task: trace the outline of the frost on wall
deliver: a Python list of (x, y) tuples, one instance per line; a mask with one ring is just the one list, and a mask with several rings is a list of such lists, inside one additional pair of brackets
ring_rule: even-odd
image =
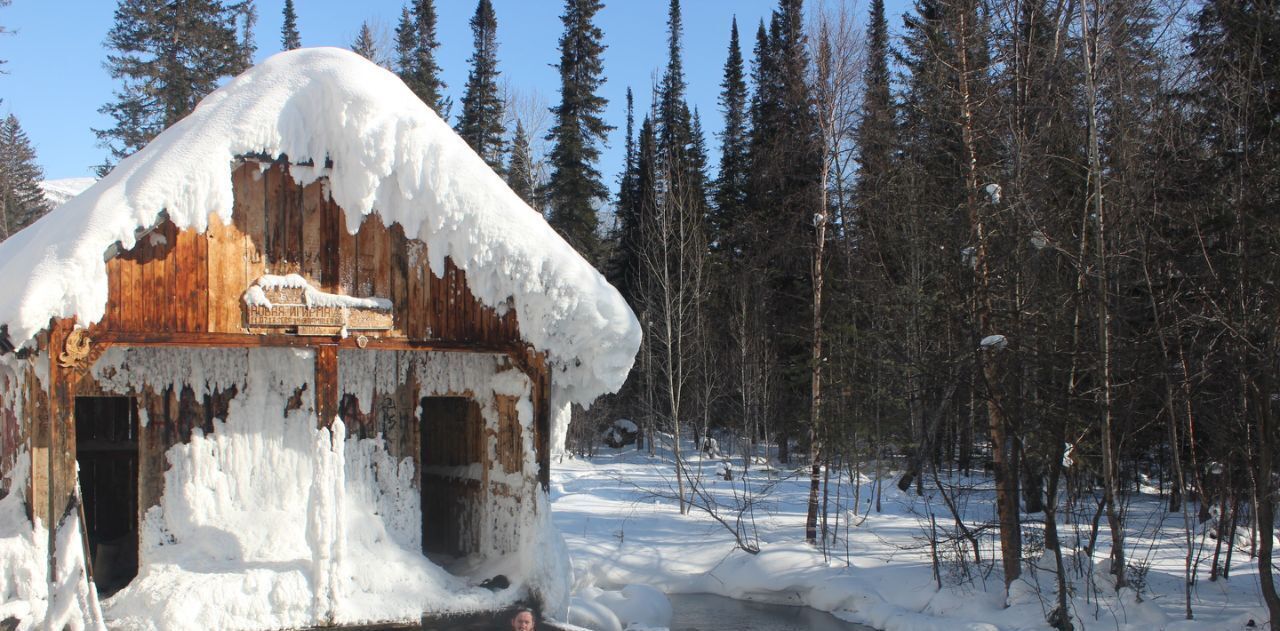
[[(339, 355), (340, 395), (359, 407), (359, 414), (370, 417), (373, 427), (362, 429), (351, 427), (347, 448), (348, 489), (377, 489), (376, 503), (396, 539), (407, 547), (421, 547), (420, 501), (413, 464), (419, 452), (418, 443), (401, 444), (406, 423), (418, 424), (423, 413), (418, 402), (428, 396), (464, 396), (479, 405), (485, 439), (482, 462), (435, 473), (475, 481), (484, 489), (480, 499), (463, 518), (475, 535), (476, 555), (471, 572), (477, 576), (508, 575), (516, 586), (530, 586), (551, 612), (567, 601), (569, 582), (568, 555), (549, 517), (549, 504), (538, 481), (530, 380), (501, 354), (377, 351), (341, 351)], [(512, 414), (519, 427), (519, 461), (513, 471), (504, 466), (496, 437), (503, 429), (503, 414)], [(354, 476), (369, 476), (362, 484), (351, 484)], [(359, 464), (374, 461), (374, 468)]]
[(48, 533), (43, 523), (30, 519), (26, 498), (31, 478), (31, 458), (26, 419), (21, 416), (26, 403), (25, 377), (30, 364), (9, 354), (0, 359), (0, 476), (0, 621), (12, 618), (20, 621), (20, 628), (36, 628), (36, 623), (44, 618), (48, 607), (48, 578), (47, 555)]
[[(474, 576), (507, 573), (516, 587), (495, 593), (446, 572), (421, 554), (419, 493), (413, 453), (395, 453), (383, 435), (363, 436), (340, 418), (321, 428), (313, 408), (314, 358), (311, 351), (286, 349), (113, 348), (106, 352), (90, 373), (104, 391), (125, 394), (189, 390), (198, 397), (232, 393), (224, 414), (191, 429), (190, 440), (170, 445), (163, 454), (166, 466), (159, 504), (148, 509), (141, 524), (140, 567), (136, 580), (102, 605), (111, 626), (180, 629), (292, 627), (417, 619), (422, 613), (502, 608), (532, 588), (546, 600), (565, 590), (563, 549), (544, 543), (557, 541), (536, 477), (531, 430), (523, 432), (525, 459), (514, 473), (503, 469), (488, 443), (490, 467), (475, 474), (510, 490), (509, 495), (494, 494), (478, 507), (473, 521), (480, 535)], [(395, 389), (413, 374), (411, 400), (442, 393), (469, 393), (480, 403), (486, 429), (499, 426), (499, 400), (507, 396), (523, 428), (533, 423), (528, 379), (499, 356), (458, 353), (341, 352), (339, 389), (364, 405), (381, 388)], [(173, 423), (152, 413), (147, 423)]]
[[(505, 356), (468, 353), (374, 351), (343, 351), (339, 354), (340, 396), (350, 395), (364, 414), (372, 417), (376, 426), (363, 432), (370, 437), (358, 442), (347, 450), (381, 466), (358, 469), (352, 461), (347, 464), (352, 476), (387, 470), (400, 481), (392, 488), (382, 476), (359, 487), (380, 489), (379, 507), (399, 529), (394, 535), (404, 544), (421, 548), (420, 498), (417, 486), (403, 486), (417, 478), (412, 466), (421, 450), (416, 429), (423, 412), (417, 402), (428, 396), (462, 396), (477, 403), (481, 412), (484, 456), (480, 462), (447, 470), (436, 467), (432, 473), (479, 483), (505, 485), (506, 494), (483, 491), (484, 500), (462, 515), (464, 530), (475, 534), (479, 554), (493, 556), (516, 549), (520, 515), (519, 502), (537, 492), (536, 464), (533, 460), (531, 385), (526, 375), (506, 365)], [(517, 471), (509, 473), (501, 467), (492, 437), (499, 432), (498, 397), (514, 397), (519, 401), (515, 410), (522, 429), (521, 453), (525, 459)], [(400, 456), (394, 468), (386, 460)]]
[(23, 410), (26, 404), (26, 376), (30, 368), (28, 363), (9, 354), (0, 358), (0, 498), (4, 497), (13, 485), (13, 480), (8, 474), (15, 468), (19, 456), (28, 449), (26, 428), (30, 420), (23, 418)]

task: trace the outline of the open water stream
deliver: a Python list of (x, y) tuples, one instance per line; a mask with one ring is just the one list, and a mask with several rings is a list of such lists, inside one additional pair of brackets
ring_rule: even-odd
[(670, 631), (876, 631), (870, 627), (842, 621), (826, 613), (807, 607), (766, 604), (748, 601), (743, 601), (707, 594), (670, 594), (669, 599), (673, 608), (673, 618)]
[[(669, 594), (669, 599), (673, 609), (670, 631), (876, 631), (872, 628), (840, 620), (827, 613), (806, 607), (768, 604), (737, 600), (709, 594)], [(427, 622), (421, 624), (375, 625), (364, 627), (348, 627), (346, 631), (496, 631), (509, 628), (510, 611), (469, 614)], [(539, 624), (537, 629), (558, 629), (552, 624)]]

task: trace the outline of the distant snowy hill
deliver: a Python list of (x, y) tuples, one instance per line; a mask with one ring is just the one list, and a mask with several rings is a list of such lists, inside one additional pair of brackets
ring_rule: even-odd
[(40, 185), (52, 207), (58, 206), (82, 192), (97, 181), (96, 178), (86, 177), (78, 178), (65, 178), (42, 181)]

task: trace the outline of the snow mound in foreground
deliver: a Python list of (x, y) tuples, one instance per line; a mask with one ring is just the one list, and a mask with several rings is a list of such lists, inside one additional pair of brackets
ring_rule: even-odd
[(630, 584), (617, 591), (604, 590), (594, 587), (586, 587), (575, 593), (571, 601), (569, 616), (569, 624), (601, 631), (618, 631), (640, 629), (660, 629), (669, 627), (672, 619), (672, 606), (666, 595), (654, 587), (641, 584)]
[(301, 185), (328, 176), (333, 199), (346, 211), (347, 230), (355, 232), (367, 215), (377, 212), (385, 224), (400, 223), (406, 234), (426, 242), (432, 272), (443, 276), (446, 256), (466, 272), (471, 291), (484, 303), (497, 308), (510, 300), (518, 313), (523, 339), (547, 354), (555, 372), (553, 382), (563, 398), (584, 404), (621, 386), (641, 341), (638, 321), (619, 294), (531, 209), (433, 112), (393, 74), (353, 53), (333, 47), (280, 52), (205, 98), (193, 113), (167, 130), (96, 184), (0, 245), (0, 264), (6, 269), (0, 284), (0, 320), (16, 344), (26, 343), (54, 317), (75, 317), (84, 325), (103, 318), (108, 290), (103, 254), (114, 242), (131, 249), (137, 228), (154, 225), (161, 210), (181, 229), (206, 230), (211, 213), (225, 223), (232, 222), (232, 170), (238, 157), (249, 155), (286, 156), (296, 165), (290, 170)]

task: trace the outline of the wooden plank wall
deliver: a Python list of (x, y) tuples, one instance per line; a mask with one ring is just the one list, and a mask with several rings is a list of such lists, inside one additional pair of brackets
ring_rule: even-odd
[[(33, 368), (27, 371), (26, 379), (28, 396), (25, 408), (31, 451), (31, 482), (28, 492), (27, 503), (33, 517), (38, 517), (47, 524), (48, 462), (48, 452), (50, 417), (50, 411), (48, 391), (37, 377)], [(46, 339), (41, 342), (42, 347), (48, 343)]]
[(246, 289), (262, 275), (298, 273), (326, 292), (363, 297), (375, 296), (389, 299), (394, 303), (395, 330), (379, 336), (412, 340), (475, 343), (490, 346), (521, 345), (516, 314), (510, 310), (502, 317), (471, 295), (464, 272), (447, 259), (444, 277), (437, 277), (429, 271), (424, 243), (407, 237), (398, 224), (386, 228), (376, 213), (367, 217), (356, 235), (347, 233), (343, 210), (325, 194), (323, 180), (301, 188), (288, 173), (288, 164), (246, 162), (233, 172), (234, 207), (232, 225), (225, 225), (214, 215), (204, 235), (191, 230), (180, 231), (168, 220), (140, 239), (135, 246), (108, 261), (109, 297), (106, 316), (98, 329), (142, 333), (244, 333), (242, 297)]
[(170, 332), (207, 330), (209, 296), (206, 260), (207, 239), (193, 231), (178, 231), (172, 222), (166, 221), (141, 237), (132, 249), (123, 252), (107, 262), (109, 297), (104, 321), (114, 330), (129, 331), (159, 331)]
[(494, 402), (497, 410), (498, 422), (497, 434), (494, 438), (496, 449), (497, 461), (501, 464), (504, 471), (508, 473), (518, 473), (522, 468), (524, 452), (523, 448), (521, 428), (518, 416), (518, 408), (519, 398), (513, 396), (497, 395)]

